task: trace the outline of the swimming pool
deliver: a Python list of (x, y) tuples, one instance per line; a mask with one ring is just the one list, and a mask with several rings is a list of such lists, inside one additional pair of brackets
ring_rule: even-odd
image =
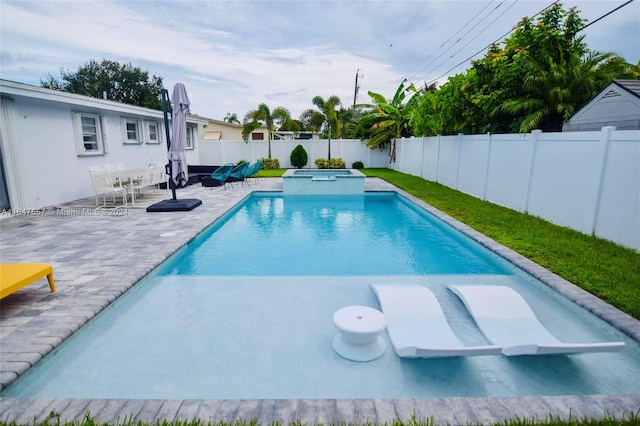
[[(548, 289), (508, 267), (504, 261), (478, 247), (465, 248), (462, 239), (447, 235), (447, 225), (439, 223), (413, 225), (430, 217), (395, 195), (375, 194), (369, 199), (348, 200), (343, 211), (326, 201), (315, 207), (283, 196), (254, 196), (233, 210), (122, 299), (88, 326), (97, 338), (90, 342), (80, 342), (80, 333), (48, 360), (45, 383), (28, 382), (34, 374), (25, 375), (22, 393), (10, 387), (8, 396), (28, 396), (63, 397), (85, 397), (122, 398), (380, 398), (403, 397), (620, 393), (638, 393), (637, 385), (630, 381), (637, 372), (637, 344), (629, 344), (623, 353), (580, 356), (508, 360), (501, 357), (434, 360), (401, 360), (390, 350), (378, 361), (359, 365), (339, 358), (330, 347), (335, 330), (330, 321), (334, 310), (352, 304), (377, 305), (369, 286), (370, 282), (418, 282), (434, 289), (447, 313), (465, 312), (444, 290), (445, 284), (469, 281), (511, 284), (529, 296), (550, 324), (561, 324), (558, 337), (580, 340), (621, 338), (618, 333)], [(360, 251), (351, 232), (357, 223), (374, 235), (381, 254), (366, 253), (369, 265), (388, 252), (394, 262), (411, 266), (404, 273), (375, 271), (369, 275), (328, 274), (331, 264), (353, 264), (341, 261)], [(298, 244), (283, 243), (281, 256), (268, 259), (266, 270), (255, 269), (259, 257), (252, 257), (251, 251), (266, 254), (267, 249), (237, 233), (247, 227), (254, 212), (259, 212), (260, 224), (250, 228), (249, 236), (257, 233), (293, 236)], [(418, 234), (417, 243), (438, 232), (452, 239), (451, 248), (428, 254), (397, 256), (383, 242), (391, 235), (404, 247)], [(291, 257), (308, 245), (308, 241), (336, 241), (334, 248), (323, 246), (320, 258), (328, 261), (310, 275), (299, 272), (285, 275), (276, 262), (294, 270)], [(388, 215), (387, 229), (367, 216), (367, 204), (397, 204), (398, 209)], [(481, 338), (468, 317), (451, 314), (452, 327), (469, 331), (465, 344), (477, 343)], [(468, 270), (454, 271), (449, 263), (435, 256), (444, 251), (452, 262), (479, 255)], [(331, 232), (319, 233), (324, 226), (308, 226), (312, 219), (337, 227)], [(435, 257), (431, 272), (424, 272), (422, 264)], [(299, 235), (292, 233), (290, 227), (297, 223), (305, 230)], [(214, 245), (205, 250), (205, 236), (214, 238)], [(190, 249), (210, 255), (202, 257), (189, 255)], [(133, 385), (142, 381), (148, 388), (137, 391)], [(242, 241), (237, 248), (230, 241)]]

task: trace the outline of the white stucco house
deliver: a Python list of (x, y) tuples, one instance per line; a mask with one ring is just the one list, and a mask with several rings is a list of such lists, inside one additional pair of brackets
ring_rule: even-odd
[[(0, 79), (0, 168), (0, 209), (37, 209), (94, 195), (88, 168), (108, 164), (123, 163), (130, 168), (145, 167), (151, 163), (167, 163), (167, 150), (163, 112), (107, 100), (93, 98)], [(186, 153), (187, 161), (192, 164), (199, 164), (197, 126), (205, 123), (195, 117), (188, 117), (187, 122), (188, 149)]]
[(640, 130), (640, 80), (615, 80), (605, 88), (588, 103), (574, 114), (563, 126), (563, 132), (572, 131), (597, 131), (606, 126), (613, 126), (620, 130)]

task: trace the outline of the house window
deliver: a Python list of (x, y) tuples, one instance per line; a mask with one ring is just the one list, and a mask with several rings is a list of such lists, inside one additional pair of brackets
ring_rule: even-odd
[(100, 155), (104, 154), (104, 141), (101, 124), (101, 119), (100, 115), (80, 113), (74, 113), (74, 125), (76, 133), (76, 146), (78, 155)]
[(264, 140), (264, 133), (258, 132), (253, 132), (251, 135), (251, 139), (254, 140)]
[(146, 138), (146, 143), (161, 143), (160, 125), (156, 122), (145, 122)]
[(186, 149), (194, 149), (194, 142), (195, 138), (194, 137), (195, 127), (190, 125), (187, 125), (186, 130)]
[(140, 128), (139, 121), (132, 119), (126, 119), (126, 118), (122, 120), (122, 124), (124, 135), (124, 143), (136, 143), (136, 144), (141, 142)]

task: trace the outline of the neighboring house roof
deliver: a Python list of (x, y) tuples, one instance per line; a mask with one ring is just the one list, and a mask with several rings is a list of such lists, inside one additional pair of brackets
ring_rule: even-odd
[(640, 80), (615, 80), (613, 83), (633, 94), (637, 97), (640, 98)]
[(588, 103), (573, 115), (563, 126), (563, 131), (589, 131), (598, 130), (606, 126), (613, 126), (620, 130), (640, 130), (640, 80), (615, 80), (601, 91)]
[(189, 116), (199, 119), (201, 121), (206, 121), (212, 123), (219, 124), (225, 126), (235, 127), (238, 128), (242, 128), (242, 124), (230, 123), (223, 120), (219, 120), (202, 116), (195, 114), (189, 114)]
[[(241, 124), (231, 123), (221, 120), (214, 119), (194, 114), (190, 114), (189, 117), (197, 118), (199, 120), (204, 124), (203, 129), (200, 130), (202, 141), (216, 141), (224, 139), (227, 140), (238, 140), (242, 139), (242, 130), (243, 126)], [(267, 127), (263, 125), (253, 131), (258, 134), (266, 135), (267, 131)]]

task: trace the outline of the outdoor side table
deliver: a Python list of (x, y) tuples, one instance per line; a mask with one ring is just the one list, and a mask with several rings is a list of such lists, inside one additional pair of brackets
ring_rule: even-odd
[(333, 348), (343, 358), (354, 361), (365, 362), (374, 360), (382, 356), (386, 348), (386, 344), (380, 335), (386, 328), (386, 321), (384, 315), (379, 311), (370, 307), (354, 305), (342, 308), (335, 312), (333, 316), (333, 322), (339, 332), (333, 339)]

